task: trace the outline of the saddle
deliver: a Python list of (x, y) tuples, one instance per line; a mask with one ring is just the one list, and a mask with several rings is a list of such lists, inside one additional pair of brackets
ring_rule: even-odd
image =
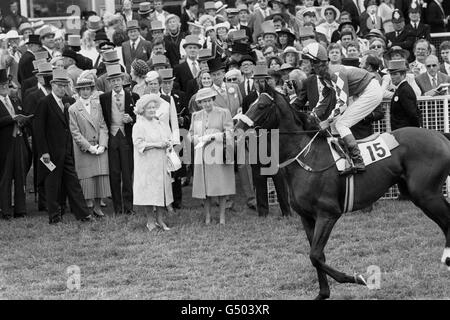
[[(389, 133), (375, 133), (370, 136), (363, 139), (357, 140), (358, 146), (365, 165), (368, 166), (374, 163), (387, 158), (391, 156), (390, 151), (399, 146), (399, 144), (393, 135)], [(327, 141), (330, 147), (330, 150), (336, 163), (338, 171), (342, 171), (349, 167), (351, 162), (346, 145), (340, 137), (328, 137)]]

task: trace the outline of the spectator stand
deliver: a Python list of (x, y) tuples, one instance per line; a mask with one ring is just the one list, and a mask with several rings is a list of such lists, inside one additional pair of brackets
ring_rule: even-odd
[[(418, 97), (418, 106), (421, 112), (423, 128), (448, 133), (450, 132), (450, 124), (449, 109), (450, 95), (445, 96), (427, 97)], [(382, 103), (385, 114), (384, 119), (373, 123), (374, 132), (391, 132), (390, 115), (390, 100), (384, 100)], [(274, 205), (278, 204), (276, 193), (272, 179), (268, 178), (268, 189), (269, 205)], [(399, 194), (397, 186), (395, 185), (389, 189), (389, 191), (380, 199), (393, 199), (397, 198)], [(446, 182), (443, 187), (443, 194), (447, 197), (450, 193), (450, 182), (448, 177)]]

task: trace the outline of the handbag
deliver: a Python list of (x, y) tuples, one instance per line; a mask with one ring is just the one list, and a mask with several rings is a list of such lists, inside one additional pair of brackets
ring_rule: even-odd
[(178, 170), (182, 167), (182, 164), (180, 159), (173, 148), (171, 148), (170, 151), (167, 151), (168, 168), (169, 172), (174, 172)]

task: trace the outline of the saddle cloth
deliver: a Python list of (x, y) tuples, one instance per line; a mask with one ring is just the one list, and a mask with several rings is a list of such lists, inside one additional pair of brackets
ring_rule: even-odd
[[(365, 165), (368, 166), (374, 163), (387, 158), (391, 156), (390, 150), (392, 150), (399, 146), (398, 142), (392, 134), (386, 132), (381, 134), (376, 133), (364, 139), (357, 141), (362, 156), (364, 161)], [(328, 137), (327, 141), (336, 164), (338, 171), (343, 171), (345, 168), (351, 166), (346, 157), (342, 157), (342, 155), (335, 150), (335, 146), (339, 144), (338, 138), (332, 137)]]

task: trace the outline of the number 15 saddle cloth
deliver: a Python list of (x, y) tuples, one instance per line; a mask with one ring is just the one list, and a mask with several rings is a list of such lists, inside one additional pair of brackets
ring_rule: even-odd
[[(400, 145), (392, 134), (385, 132), (384, 134), (376, 133), (364, 139), (357, 141), (365, 165), (368, 166), (374, 163), (387, 158), (391, 156), (391, 151)], [(343, 156), (342, 151), (343, 149), (338, 147), (339, 143), (337, 138), (328, 137), (327, 141), (336, 164), (338, 171), (342, 172), (345, 168), (350, 166), (348, 156)]]

